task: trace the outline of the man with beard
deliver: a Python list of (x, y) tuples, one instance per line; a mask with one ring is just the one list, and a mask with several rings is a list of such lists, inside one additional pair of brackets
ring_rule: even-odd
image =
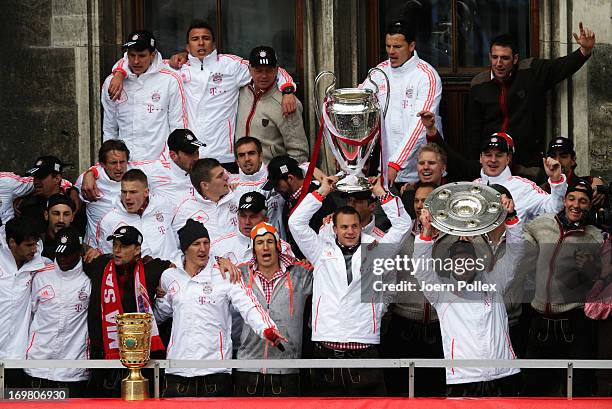
[[(167, 261), (142, 256), (143, 235), (136, 227), (123, 225), (118, 228), (105, 239), (112, 243), (112, 252), (96, 258), (92, 263), (84, 265), (84, 270), (91, 280), (91, 293), (88, 311), (88, 328), (90, 343), (90, 359), (119, 359), (119, 350), (117, 328), (115, 318), (117, 314), (132, 312), (153, 313), (152, 306), (161, 275), (171, 264)], [(109, 397), (119, 396), (124, 370), (93, 370), (89, 386), (92, 396)], [(164, 346), (160, 338), (155, 320), (152, 327), (151, 358), (164, 359)]]
[(75, 208), (74, 203), (67, 197), (61, 194), (54, 194), (48, 199), (47, 208), (44, 213), (44, 217), (48, 224), (45, 234), (43, 236), (43, 243), (42, 256), (54, 261), (57, 243), (56, 235), (59, 230), (70, 226), (73, 220)]
[[(282, 213), (283, 226), (288, 226), (288, 222), (289, 216), (297, 204), (301, 196), (304, 182), (304, 174), (297, 161), (289, 156), (286, 155), (273, 158), (268, 165), (268, 180), (262, 189), (269, 190), (274, 189), (284, 200), (284, 205)], [(323, 202), (322, 206), (312, 216), (309, 222), (309, 227), (318, 232), (323, 222), (323, 218), (334, 212), (335, 206), (331, 198), (326, 198)], [(286, 234), (287, 240), (291, 245), (292, 250), (298, 259), (304, 259), (302, 251), (293, 238), (291, 230), (287, 229)], [(309, 193), (318, 188), (318, 184), (312, 183), (307, 188)]]
[[(39, 233), (32, 220), (24, 217), (16, 217), (7, 222), (5, 227), (6, 239), (6, 246), (0, 247), (0, 316), (0, 359), (25, 359), (28, 342), (28, 334), (31, 312), (31, 304), (30, 299), (32, 278), (35, 274), (47, 272), (55, 268), (53, 264), (44, 261), (37, 253), (37, 242), (39, 238)], [(23, 371), (19, 369), (5, 371), (6, 383), (8, 387), (22, 387)]]
[(33, 219), (41, 234), (45, 232), (47, 228), (47, 223), (44, 217), (44, 212), (47, 207), (47, 201), (54, 194), (62, 194), (70, 198), (74, 203), (78, 216), (78, 220), (74, 223), (80, 231), (85, 229), (85, 216), (79, 196), (78, 190), (72, 186), (72, 184), (62, 178), (62, 171), (68, 165), (59, 160), (56, 156), (40, 156), (26, 173), (33, 177), (34, 191), (31, 195), (21, 199), (16, 206), (20, 215)]
[[(33, 360), (66, 359), (72, 360), (88, 358), (87, 312), (91, 290), (90, 280), (84, 272), (81, 257), (81, 238), (73, 226), (57, 230), (53, 269), (41, 274), (36, 274), (33, 279), (31, 296), (32, 306), (32, 320), (29, 330), (29, 341), (26, 359)], [(83, 368), (28, 368), (24, 370), (28, 376), (26, 384), (28, 388), (68, 388), (71, 397), (83, 397), (90, 371)]]

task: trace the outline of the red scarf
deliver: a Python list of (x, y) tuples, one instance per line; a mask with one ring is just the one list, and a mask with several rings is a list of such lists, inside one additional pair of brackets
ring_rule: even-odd
[[(102, 328), (105, 356), (106, 359), (120, 359), (117, 326), (115, 318), (117, 314), (123, 314), (123, 310), (116, 272), (115, 260), (111, 260), (107, 265), (104, 271), (102, 279), (101, 292)], [(135, 288), (135, 296), (137, 308), (137, 312), (153, 314), (150, 299), (147, 293), (143, 262), (140, 259), (136, 264), (134, 272)], [(164, 347), (160, 337), (154, 316), (153, 316), (151, 346), (151, 351), (164, 350)]]

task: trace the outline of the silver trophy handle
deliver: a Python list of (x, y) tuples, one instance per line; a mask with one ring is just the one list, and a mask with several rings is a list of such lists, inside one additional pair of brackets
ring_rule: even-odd
[(371, 68), (368, 72), (367, 79), (373, 84), (376, 89), (376, 93), (378, 97), (378, 94), (379, 90), (378, 86), (375, 81), (374, 82), (372, 78), (372, 74), (375, 70), (376, 71), (380, 72), (383, 76), (385, 80), (387, 88), (387, 97), (385, 102), (385, 106), (383, 112), (383, 117), (386, 117), (386, 114), (388, 109), (390, 93), (389, 92), (390, 88), (390, 84), (389, 79), (386, 73), (382, 70), (380, 68), (374, 67), (375, 68)]
[(318, 91), (318, 86), (322, 78), (330, 74), (333, 78), (332, 82), (325, 90), (325, 96), (328, 96), (332, 89), (333, 89), (336, 82), (336, 77), (334, 73), (330, 71), (322, 71), (316, 76), (314, 86), (314, 95), (315, 109), (318, 121), (322, 120), (321, 119), (321, 114), (322, 112), (320, 107)]

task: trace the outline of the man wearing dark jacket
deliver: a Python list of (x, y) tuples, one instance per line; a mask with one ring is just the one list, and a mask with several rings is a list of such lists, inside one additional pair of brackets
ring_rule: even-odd
[(468, 157), (476, 158), (478, 153), (478, 145), (483, 138), (496, 132), (503, 132), (511, 134), (515, 140), (517, 148), (514, 159), (515, 164), (527, 167), (540, 167), (541, 161), (539, 154), (545, 147), (543, 114), (546, 92), (558, 83), (574, 74), (584, 64), (591, 54), (595, 43), (595, 34), (580, 23), (580, 35), (572, 34), (581, 48), (566, 56), (552, 60), (531, 58), (519, 61), (517, 49), (511, 37), (505, 34), (492, 39), (489, 56), (491, 63), (491, 69), (477, 75), (472, 81), (469, 97)]
[[(268, 164), (268, 181), (263, 187), (264, 190), (274, 190), (283, 197), (285, 201), (282, 215), (283, 219), (283, 225), (288, 226), (288, 219), (293, 210), (297, 205), (302, 194), (304, 175), (302, 170), (295, 159), (287, 155), (274, 157)], [(317, 232), (322, 225), (324, 217), (332, 213), (336, 207), (332, 198), (327, 198), (323, 203), (320, 210), (316, 212), (310, 220), (309, 226)], [(287, 226), (286, 231), (287, 242), (291, 245), (291, 247), (297, 259), (303, 259), (304, 256), (293, 237)], [(308, 188), (308, 193), (316, 190), (319, 186), (312, 181)]]
[[(142, 234), (133, 226), (122, 226), (106, 239), (113, 242), (113, 253), (101, 256), (84, 265), (84, 270), (91, 280), (91, 293), (88, 311), (88, 330), (90, 341), (90, 359), (119, 359), (118, 336), (115, 315), (130, 312), (152, 313), (151, 307), (162, 273), (170, 266), (170, 262), (157, 259), (141, 259)], [(124, 371), (115, 369), (109, 370), (92, 370), (90, 382), (90, 391), (93, 396), (118, 397)], [(152, 329), (151, 348), (151, 357), (161, 359), (166, 356), (154, 320)], [(106, 295), (101, 297), (102, 292)]]

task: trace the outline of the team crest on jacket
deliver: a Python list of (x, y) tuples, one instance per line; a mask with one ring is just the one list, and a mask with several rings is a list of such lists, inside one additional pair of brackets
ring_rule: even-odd
[(203, 294), (208, 295), (210, 295), (213, 291), (213, 287), (211, 283), (209, 282), (204, 282), (202, 283), (203, 289), (202, 287)]
[(413, 89), (411, 88), (409, 88), (407, 89), (405, 94), (408, 99), (413, 97)]
[(238, 208), (236, 204), (231, 204), (229, 208), (230, 212), (233, 213), (237, 213)]
[(162, 213), (160, 212), (156, 212), (155, 215), (156, 220), (161, 223), (165, 222), (164, 221), (164, 217)]
[(215, 85), (219, 85), (221, 84), (223, 79), (223, 75), (220, 73), (215, 73), (214, 75), (213, 73), (212, 79), (213, 83), (217, 84)]
[(78, 296), (78, 298), (80, 301), (84, 301), (88, 299), (88, 294), (83, 288), (79, 291)]
[(151, 100), (154, 102), (159, 102), (161, 98), (160, 93), (158, 91), (154, 91), (151, 97)]

